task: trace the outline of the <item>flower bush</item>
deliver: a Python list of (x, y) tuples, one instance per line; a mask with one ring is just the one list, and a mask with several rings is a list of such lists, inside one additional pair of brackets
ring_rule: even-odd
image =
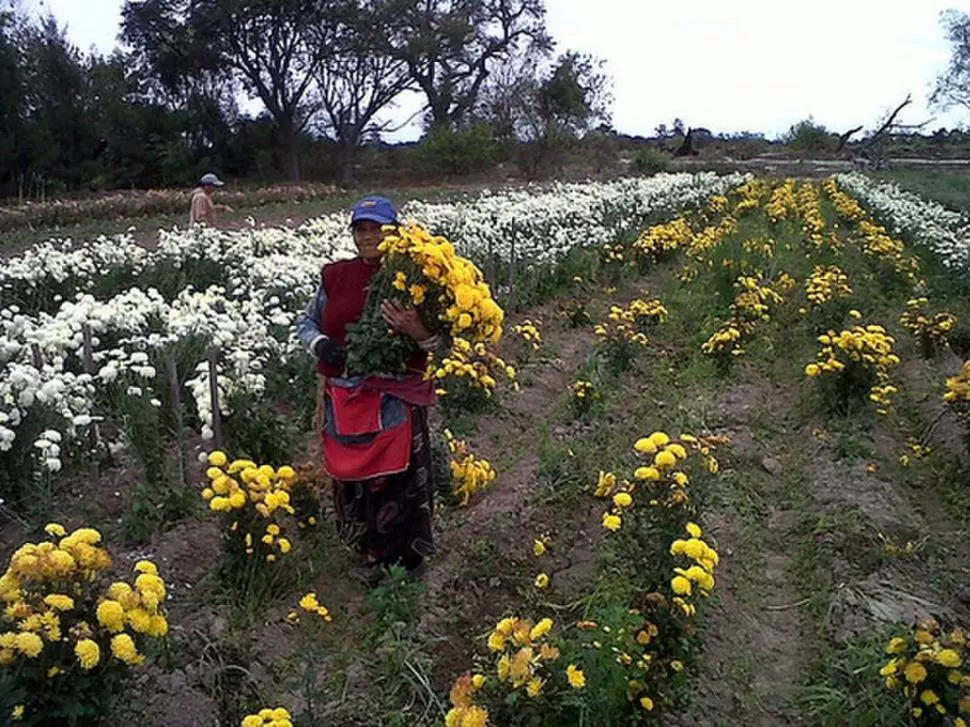
[(834, 408), (845, 408), (864, 396), (875, 403), (880, 414), (887, 414), (891, 405), (892, 395), (898, 391), (889, 381), (891, 369), (900, 363), (900, 359), (894, 352), (895, 339), (880, 325), (857, 325), (837, 333), (833, 329), (817, 338), (822, 346), (815, 362), (807, 364), (804, 372), (806, 376), (834, 382), (834, 386), (825, 392), (827, 403)]
[(576, 328), (592, 324), (592, 318), (587, 308), (587, 302), (574, 298), (560, 303), (560, 315), (568, 321), (571, 327)]
[(962, 715), (970, 714), (970, 671), (966, 662), (967, 635), (962, 629), (944, 630), (936, 620), (928, 620), (918, 624), (916, 628), (891, 639), (885, 650), (892, 658), (879, 670), (887, 689), (901, 693), (907, 698), (909, 715), (912, 724), (940, 725), (944, 724), (964, 727), (968, 724)]
[(588, 415), (592, 409), (594, 404), (600, 397), (600, 395), (595, 386), (591, 381), (585, 380), (576, 380), (569, 388), (571, 396), (570, 402), (574, 418), (581, 419)]
[(267, 708), (261, 709), (258, 713), (245, 716), (241, 723), (241, 727), (293, 727), (292, 717), (288, 711), (280, 706), (276, 708)]
[(925, 296), (907, 300), (907, 307), (899, 319), (899, 323), (914, 336), (924, 357), (930, 357), (947, 346), (950, 335), (958, 321), (955, 315), (946, 310), (930, 313), (925, 310), (930, 301)]
[(488, 486), (496, 477), (496, 472), (488, 461), (482, 458), (478, 458), (473, 454), (465, 441), (454, 436), (450, 430), (445, 429), (444, 433), (451, 457), (449, 465), (451, 477), (451, 494), (461, 507), (467, 506), (472, 495)]
[(542, 345), (542, 338), (540, 329), (541, 321), (534, 321), (527, 319), (520, 324), (515, 325), (513, 329), (516, 334), (521, 337), (523, 341), (531, 347), (533, 351), (539, 351)]
[[(258, 465), (250, 460), (240, 459), (231, 461), (223, 451), (214, 451), (208, 455), (207, 484), (200, 493), (212, 512), (221, 514), (223, 557), (220, 571), (226, 584), (234, 591), (234, 600), (249, 605), (258, 604), (273, 594), (279, 575), (278, 563), (285, 559), (294, 549), (291, 525), (297, 525), (301, 516), (315, 510), (315, 499), (302, 483), (296, 471), (287, 464), (276, 469), (268, 465)], [(296, 504), (301, 504), (306, 513), (297, 513)]]
[(60, 524), (52, 523), (45, 528), (48, 539), (39, 543), (25, 543), (12, 555), (5, 573), (0, 578), (0, 601), (5, 606), (0, 619), (0, 714), (7, 716), (17, 713), (22, 724), (45, 724), (92, 723), (104, 717), (130, 671), (144, 663), (150, 643), (164, 638), (169, 632), (165, 609), (166, 587), (153, 563), (144, 559), (136, 563), (134, 582), (104, 583), (104, 573), (113, 563), (97, 530), (83, 527), (68, 534)]

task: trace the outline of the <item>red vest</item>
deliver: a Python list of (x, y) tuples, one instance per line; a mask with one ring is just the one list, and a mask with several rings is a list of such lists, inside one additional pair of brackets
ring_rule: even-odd
[[(367, 264), (360, 257), (327, 264), (322, 268), (321, 277), (323, 288), (327, 296), (327, 300), (321, 323), (321, 332), (341, 345), (346, 345), (346, 329), (348, 324), (355, 323), (360, 320), (366, 303), (369, 282), (380, 266)], [(408, 370), (423, 373), (427, 364), (427, 355), (420, 351), (408, 361)], [(343, 372), (339, 367), (331, 366), (317, 361), (317, 372), (329, 377), (340, 377)]]

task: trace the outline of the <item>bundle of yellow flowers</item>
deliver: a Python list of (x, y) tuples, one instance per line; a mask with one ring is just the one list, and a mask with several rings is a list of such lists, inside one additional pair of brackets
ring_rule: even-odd
[(484, 488), (496, 479), (496, 472), (487, 460), (475, 457), (465, 441), (454, 437), (450, 430), (445, 429), (444, 432), (451, 455), (450, 467), (452, 486), (451, 493), (462, 507), (467, 506), (472, 495)]
[(659, 299), (646, 300), (638, 298), (631, 301), (627, 308), (611, 307), (609, 315), (610, 320), (632, 323), (638, 332), (645, 333), (658, 324), (665, 322), (669, 316), (669, 312)]
[(487, 680), (483, 675), (468, 672), (459, 677), (452, 686), (449, 696), (452, 707), (447, 713), (445, 719), (445, 727), (486, 727), (488, 723), (488, 710), (474, 702), (475, 693), (481, 689)]
[(502, 335), (503, 311), (494, 300), (480, 270), (469, 260), (457, 254), (452, 244), (442, 237), (432, 235), (418, 224), (411, 223), (399, 226), (379, 246), (383, 256), (380, 269), (372, 279), (364, 312), (359, 323), (348, 327), (348, 371), (354, 374), (404, 372), (408, 361), (420, 350), (411, 338), (390, 332), (381, 314), (381, 304), (385, 299), (417, 309), (426, 328), (433, 334), (442, 334), (449, 338), (463, 338), (472, 343), (496, 343)]
[(637, 330), (637, 323), (626, 320), (623, 316), (624, 310), (614, 306), (607, 321), (595, 325), (594, 331), (601, 349), (610, 365), (619, 371), (626, 370), (630, 366), (636, 355), (637, 350), (648, 345), (649, 340), (646, 334)]
[(842, 269), (834, 265), (824, 266), (816, 265), (806, 283), (806, 295), (810, 306), (821, 306), (836, 299), (848, 297), (853, 294), (853, 290), (849, 283), (848, 277)]
[(952, 377), (948, 377), (946, 381), (946, 392), (943, 397), (946, 402), (950, 404), (970, 404), (970, 360), (964, 362), (961, 372)]
[(699, 438), (684, 432), (676, 440), (663, 431), (656, 431), (649, 436), (638, 439), (634, 446), (635, 453), (647, 459), (649, 463), (638, 466), (633, 473), (633, 483), (625, 480), (618, 486), (615, 473), (601, 472), (593, 495), (602, 498), (611, 497), (613, 506), (602, 515), (602, 526), (611, 531), (618, 531), (623, 525), (624, 513), (630, 510), (639, 499), (652, 507), (674, 507), (687, 504), (690, 500), (687, 488), (690, 482), (688, 459), (692, 453), (696, 454), (703, 469), (712, 474), (718, 473), (719, 465), (712, 452), (714, 446), (727, 440), (721, 437)]
[(892, 237), (884, 227), (864, 218), (858, 222), (858, 229), (862, 238), (861, 245), (865, 254), (889, 265), (898, 273), (914, 282), (921, 266), (917, 257), (905, 255), (905, 247), (902, 241)]
[(10, 691), (0, 699), (0, 709), (5, 708), (8, 697), (21, 707), (21, 718), (36, 723), (58, 723), (69, 714), (103, 713), (129, 666), (138, 666), (145, 661), (144, 648), (149, 638), (164, 638), (169, 631), (164, 606), (166, 588), (153, 563), (143, 559), (133, 567), (137, 575), (132, 585), (121, 580), (98, 590), (99, 578), (111, 564), (111, 557), (102, 545), (102, 535), (93, 528), (81, 528), (68, 534), (62, 525), (53, 522), (44, 528), (50, 540), (24, 544), (12, 555), (6, 572), (0, 578), (0, 603), (5, 604), (0, 620), (0, 672)]
[(957, 629), (947, 632), (933, 619), (918, 624), (914, 630), (891, 639), (885, 650), (892, 658), (879, 670), (887, 689), (902, 692), (909, 701), (909, 713), (914, 724), (950, 724), (956, 727), (968, 727), (963, 715), (970, 713), (970, 672), (966, 661), (968, 636), (963, 630)]
[(577, 299), (571, 299), (560, 304), (560, 315), (569, 321), (571, 327), (578, 327), (590, 324), (592, 322), (592, 318), (584, 301)]
[(591, 381), (585, 380), (576, 380), (569, 388), (571, 396), (570, 402), (573, 414), (576, 418), (581, 418), (587, 415), (591, 410), (595, 402), (600, 396), (595, 386)]
[(512, 690), (524, 689), (528, 696), (534, 698), (541, 694), (548, 678), (543, 678), (554, 662), (559, 659), (560, 651), (550, 643), (548, 637), (554, 625), (552, 619), (544, 618), (534, 624), (531, 620), (515, 617), (508, 617), (499, 621), (490, 635), (487, 644), (490, 651), (499, 655), (496, 664), (496, 675), (499, 682), (510, 686)]
[[(734, 282), (735, 296), (731, 308), (734, 320), (752, 322), (770, 320), (770, 311), (772, 306), (783, 304), (784, 298), (774, 288), (772, 284), (752, 276), (741, 276)], [(783, 283), (788, 281), (783, 279)]]
[(750, 324), (739, 322), (732, 319), (724, 323), (702, 344), (701, 349), (704, 354), (718, 357), (724, 360), (742, 355), (746, 352), (741, 344), (743, 336), (749, 331)]
[[(737, 231), (738, 223), (735, 216), (727, 215), (715, 225), (709, 225), (705, 227), (693, 237), (686, 249), (686, 255), (700, 262), (706, 258), (707, 254), (716, 249), (724, 240), (727, 236)], [(735, 214), (741, 213), (743, 202), (735, 209)]]
[(261, 709), (258, 713), (244, 717), (241, 723), (241, 727), (293, 727), (292, 718), (289, 712), (285, 709), (281, 707), (275, 708), (267, 708)]
[(836, 400), (845, 402), (869, 389), (869, 398), (877, 405), (877, 411), (882, 414), (888, 413), (892, 396), (898, 390), (889, 383), (891, 369), (900, 363), (900, 359), (894, 352), (895, 339), (880, 325), (857, 326), (837, 332), (831, 330), (817, 338), (822, 347), (816, 361), (805, 366), (805, 375), (812, 378), (823, 376), (835, 377), (839, 385)]
[(932, 314), (924, 310), (929, 303), (927, 297), (920, 297), (907, 300), (907, 308), (900, 317), (899, 323), (916, 338), (924, 355), (929, 357), (938, 349), (945, 347), (958, 320), (951, 312), (945, 310)]
[(766, 259), (767, 260), (774, 257), (776, 244), (774, 240), (770, 238), (765, 239), (753, 238), (742, 241), (742, 250), (749, 255), (755, 255)]

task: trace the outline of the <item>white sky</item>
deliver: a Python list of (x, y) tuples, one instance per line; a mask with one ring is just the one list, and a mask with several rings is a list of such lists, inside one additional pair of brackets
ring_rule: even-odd
[[(949, 6), (970, 12), (970, 0), (816, 0), (796, 3), (777, 0), (689, 0), (681, 3), (635, 0), (546, 0), (548, 27), (560, 51), (571, 49), (591, 53), (606, 60), (606, 71), (614, 78), (613, 126), (623, 133), (650, 135), (659, 123), (669, 124), (678, 116), (688, 125), (708, 127), (715, 133), (748, 130), (775, 136), (809, 114), (833, 130), (842, 131), (862, 123), (868, 128), (911, 91), (914, 103), (900, 115), (903, 123), (917, 123), (936, 116), (929, 129), (970, 123), (970, 112), (955, 111), (948, 114), (928, 112), (926, 102), (934, 80), (949, 60), (949, 49), (939, 21), (940, 12)], [(69, 38), (84, 50), (93, 46), (106, 53), (115, 46), (122, 0), (34, 0), (34, 5), (51, 11), (62, 25), (66, 24)], [(414, 109), (413, 98), (398, 111), (403, 121)], [(414, 138), (418, 131), (413, 127), (395, 136), (400, 139)]]

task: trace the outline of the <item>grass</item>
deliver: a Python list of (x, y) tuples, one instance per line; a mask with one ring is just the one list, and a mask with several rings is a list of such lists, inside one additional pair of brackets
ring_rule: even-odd
[(946, 207), (963, 212), (970, 212), (970, 169), (902, 169), (874, 173), (872, 176), (878, 179), (895, 183), (904, 189), (937, 201)]

